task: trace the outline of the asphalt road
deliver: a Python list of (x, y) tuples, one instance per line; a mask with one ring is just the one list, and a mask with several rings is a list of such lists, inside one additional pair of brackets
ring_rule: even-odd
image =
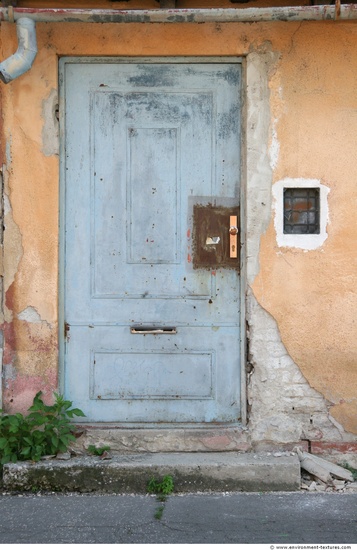
[(357, 544), (357, 494), (300, 493), (245, 493), (172, 495), (165, 504), (161, 519), (155, 519), (154, 515), (160, 505), (153, 496), (125, 495), (83, 495), (77, 494), (61, 495), (57, 494), (37, 495), (0, 495), (0, 544), (15, 543), (20, 544), (33, 543), (52, 544), (56, 543), (139, 544), (149, 543), (184, 544), (219, 544), (223, 543), (240, 544), (249, 543), (274, 545), (279, 544)]

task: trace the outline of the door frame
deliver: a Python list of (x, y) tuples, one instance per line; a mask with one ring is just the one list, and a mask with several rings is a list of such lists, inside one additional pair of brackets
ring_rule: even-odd
[(246, 269), (246, 196), (247, 183), (246, 168), (246, 132), (247, 108), (245, 99), (246, 81), (246, 58), (242, 56), (221, 56), (197, 57), (187, 56), (165, 57), (97, 57), (83, 56), (69, 57), (65, 56), (59, 59), (58, 72), (59, 78), (58, 82), (59, 112), (59, 158), (60, 162), (59, 175), (59, 252), (58, 307), (58, 344), (59, 348), (58, 361), (58, 384), (60, 393), (64, 393), (65, 367), (65, 344), (67, 339), (65, 324), (65, 265), (66, 257), (65, 196), (66, 186), (65, 153), (66, 149), (65, 136), (65, 108), (66, 104), (65, 89), (65, 65), (76, 63), (105, 63), (125, 64), (166, 63), (179, 64), (183, 63), (202, 64), (208, 63), (227, 64), (236, 63), (242, 65), (241, 94), (241, 131), (240, 168), (241, 172), (240, 187), (240, 244), (241, 248), (240, 261), (240, 332), (238, 336), (240, 340), (240, 382), (241, 400), (240, 404), (241, 418), (235, 423), (229, 423), (232, 427), (236, 424), (243, 427), (247, 425), (247, 386), (246, 373), (247, 351), (246, 316), (247, 276)]

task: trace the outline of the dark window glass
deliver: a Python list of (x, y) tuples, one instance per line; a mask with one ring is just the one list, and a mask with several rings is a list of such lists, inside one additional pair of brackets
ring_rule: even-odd
[(320, 234), (320, 190), (317, 188), (284, 188), (284, 234)]

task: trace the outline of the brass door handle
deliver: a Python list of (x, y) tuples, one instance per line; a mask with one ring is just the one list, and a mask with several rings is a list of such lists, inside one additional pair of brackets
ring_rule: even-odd
[(237, 220), (237, 216), (230, 216), (230, 226), (229, 230), (230, 236), (230, 258), (237, 258), (238, 256), (237, 242), (238, 240), (237, 236), (238, 234)]

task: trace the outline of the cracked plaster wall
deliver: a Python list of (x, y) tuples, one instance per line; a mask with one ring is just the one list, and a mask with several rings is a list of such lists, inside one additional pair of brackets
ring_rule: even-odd
[[(48, 119), (46, 97), (53, 103), (53, 92), (45, 92), (42, 106), (33, 96), (34, 84), (16, 82), (2, 89), (2, 158), (4, 182), (4, 298), (1, 326), (4, 337), (4, 348), (2, 372), (4, 409), (8, 411), (25, 411), (31, 403), (36, 392), (42, 390), (46, 399), (50, 399), (57, 386), (57, 281), (58, 203), (56, 195), (58, 188), (54, 167), (59, 162), (54, 156), (42, 164), (41, 135), (44, 114)], [(6, 38), (2, 32), (1, 58), (5, 58), (16, 50), (16, 40)]]
[[(353, 219), (347, 192), (355, 181), (350, 138), (356, 131), (355, 100), (351, 90), (356, 89), (356, 26), (352, 24), (318, 23), (277, 23), (268, 24), (136, 25), (37, 24), (39, 52), (31, 70), (2, 90), (4, 161), (6, 169), (7, 216), (5, 220), (5, 305), (3, 327), (5, 336), (4, 381), (4, 399), (7, 410), (24, 410), (30, 403), (35, 392), (42, 388), (48, 395), (57, 387), (58, 365), (58, 187), (59, 183), (58, 128), (55, 117), (57, 100), (57, 62), (60, 55), (135, 56), (168, 55), (236, 55), (247, 56), (246, 158), (247, 266), (247, 319), (249, 327), (249, 360), (253, 369), (248, 377), (249, 427), (253, 440), (295, 441), (300, 438), (351, 439), (342, 426), (353, 433), (355, 426), (347, 395), (349, 386), (355, 394), (356, 339), (353, 335), (351, 302), (354, 286), (351, 227)], [(305, 253), (277, 247), (272, 209), (272, 184), (285, 177), (317, 178), (331, 188), (330, 199), (331, 225), (324, 250)], [(323, 334), (320, 345), (310, 344), (308, 337), (319, 328), (311, 320), (311, 310), (318, 319), (322, 303), (325, 322), (340, 318), (341, 322), (330, 323), (330, 331)], [(16, 48), (15, 26), (1, 23), (2, 58), (9, 56)], [(333, 345), (340, 340), (343, 344), (336, 347), (343, 360), (329, 360), (331, 335)], [(334, 285), (330, 280), (336, 251), (339, 272)], [(310, 306), (294, 298), (296, 293), (311, 300)], [(307, 353), (299, 353), (303, 341)], [(324, 275), (315, 277), (319, 269)], [(345, 378), (345, 383), (334, 382)]]
[[(247, 58), (247, 187), (246, 199), (247, 221), (247, 279), (248, 283), (246, 316), (248, 327), (247, 337), (249, 342), (248, 363), (248, 389), (247, 393), (249, 424), (252, 441), (255, 446), (270, 443), (290, 443), (302, 440), (328, 439), (334, 441), (349, 439), (342, 427), (338, 427), (329, 414), (327, 402), (320, 393), (311, 388), (308, 382), (288, 353), (282, 341), (277, 322), (258, 302), (251, 288), (260, 272), (260, 254), (261, 238), (266, 232), (271, 222), (272, 208), (272, 191), (273, 171), (278, 161), (280, 144), (277, 144), (276, 123), (271, 123), (270, 105), (271, 95), (269, 84), (276, 72), (279, 61), (279, 55), (271, 51), (271, 43), (266, 43), (257, 51), (249, 54)], [(269, 139), (272, 144), (269, 151)]]
[(249, 367), (248, 382), (249, 426), (253, 442), (256, 448), (260, 444), (297, 442), (301, 440), (316, 441), (322, 440), (333, 441), (354, 441), (353, 435), (346, 433), (342, 426), (329, 414), (330, 403), (318, 392), (311, 387), (299, 368), (289, 355), (284, 345), (276, 322), (272, 316), (259, 305), (252, 292), (248, 291), (248, 312), (247, 310), (249, 347), (248, 363)]
[[(247, 296), (250, 349), (250, 360), (254, 366), (249, 385), (250, 425), (254, 439), (283, 440), (298, 438), (313, 440), (353, 441), (357, 432), (357, 361), (355, 312), (357, 304), (355, 289), (357, 279), (355, 245), (357, 234), (353, 210), (347, 203), (349, 197), (355, 201), (356, 166), (353, 157), (353, 140), (348, 141), (347, 133), (355, 134), (357, 119), (353, 114), (357, 105), (353, 92), (356, 87), (356, 61), (350, 49), (357, 27), (338, 27), (329, 41), (322, 27), (316, 27), (314, 35), (309, 30), (309, 26), (300, 23), (293, 34), (289, 51), (270, 66), (269, 83), (262, 83), (269, 96), (270, 127), (261, 123), (261, 138), (258, 144), (248, 122), (248, 138), (260, 152), (266, 171), (258, 183), (259, 196), (250, 200), (250, 180), (248, 160), (248, 221), (247, 266), (250, 289)], [(305, 236), (294, 236), (294, 246), (282, 246), (270, 205), (265, 205), (264, 188), (270, 194), (272, 184), (289, 177), (300, 183), (312, 176), (325, 191), (321, 196), (322, 208), (329, 210), (327, 233), (314, 248)], [(260, 216), (255, 213), (261, 199)], [(346, 131), (347, 111), (351, 114)], [(338, 155), (330, 155), (333, 147)], [(263, 146), (270, 143), (269, 151)]]

